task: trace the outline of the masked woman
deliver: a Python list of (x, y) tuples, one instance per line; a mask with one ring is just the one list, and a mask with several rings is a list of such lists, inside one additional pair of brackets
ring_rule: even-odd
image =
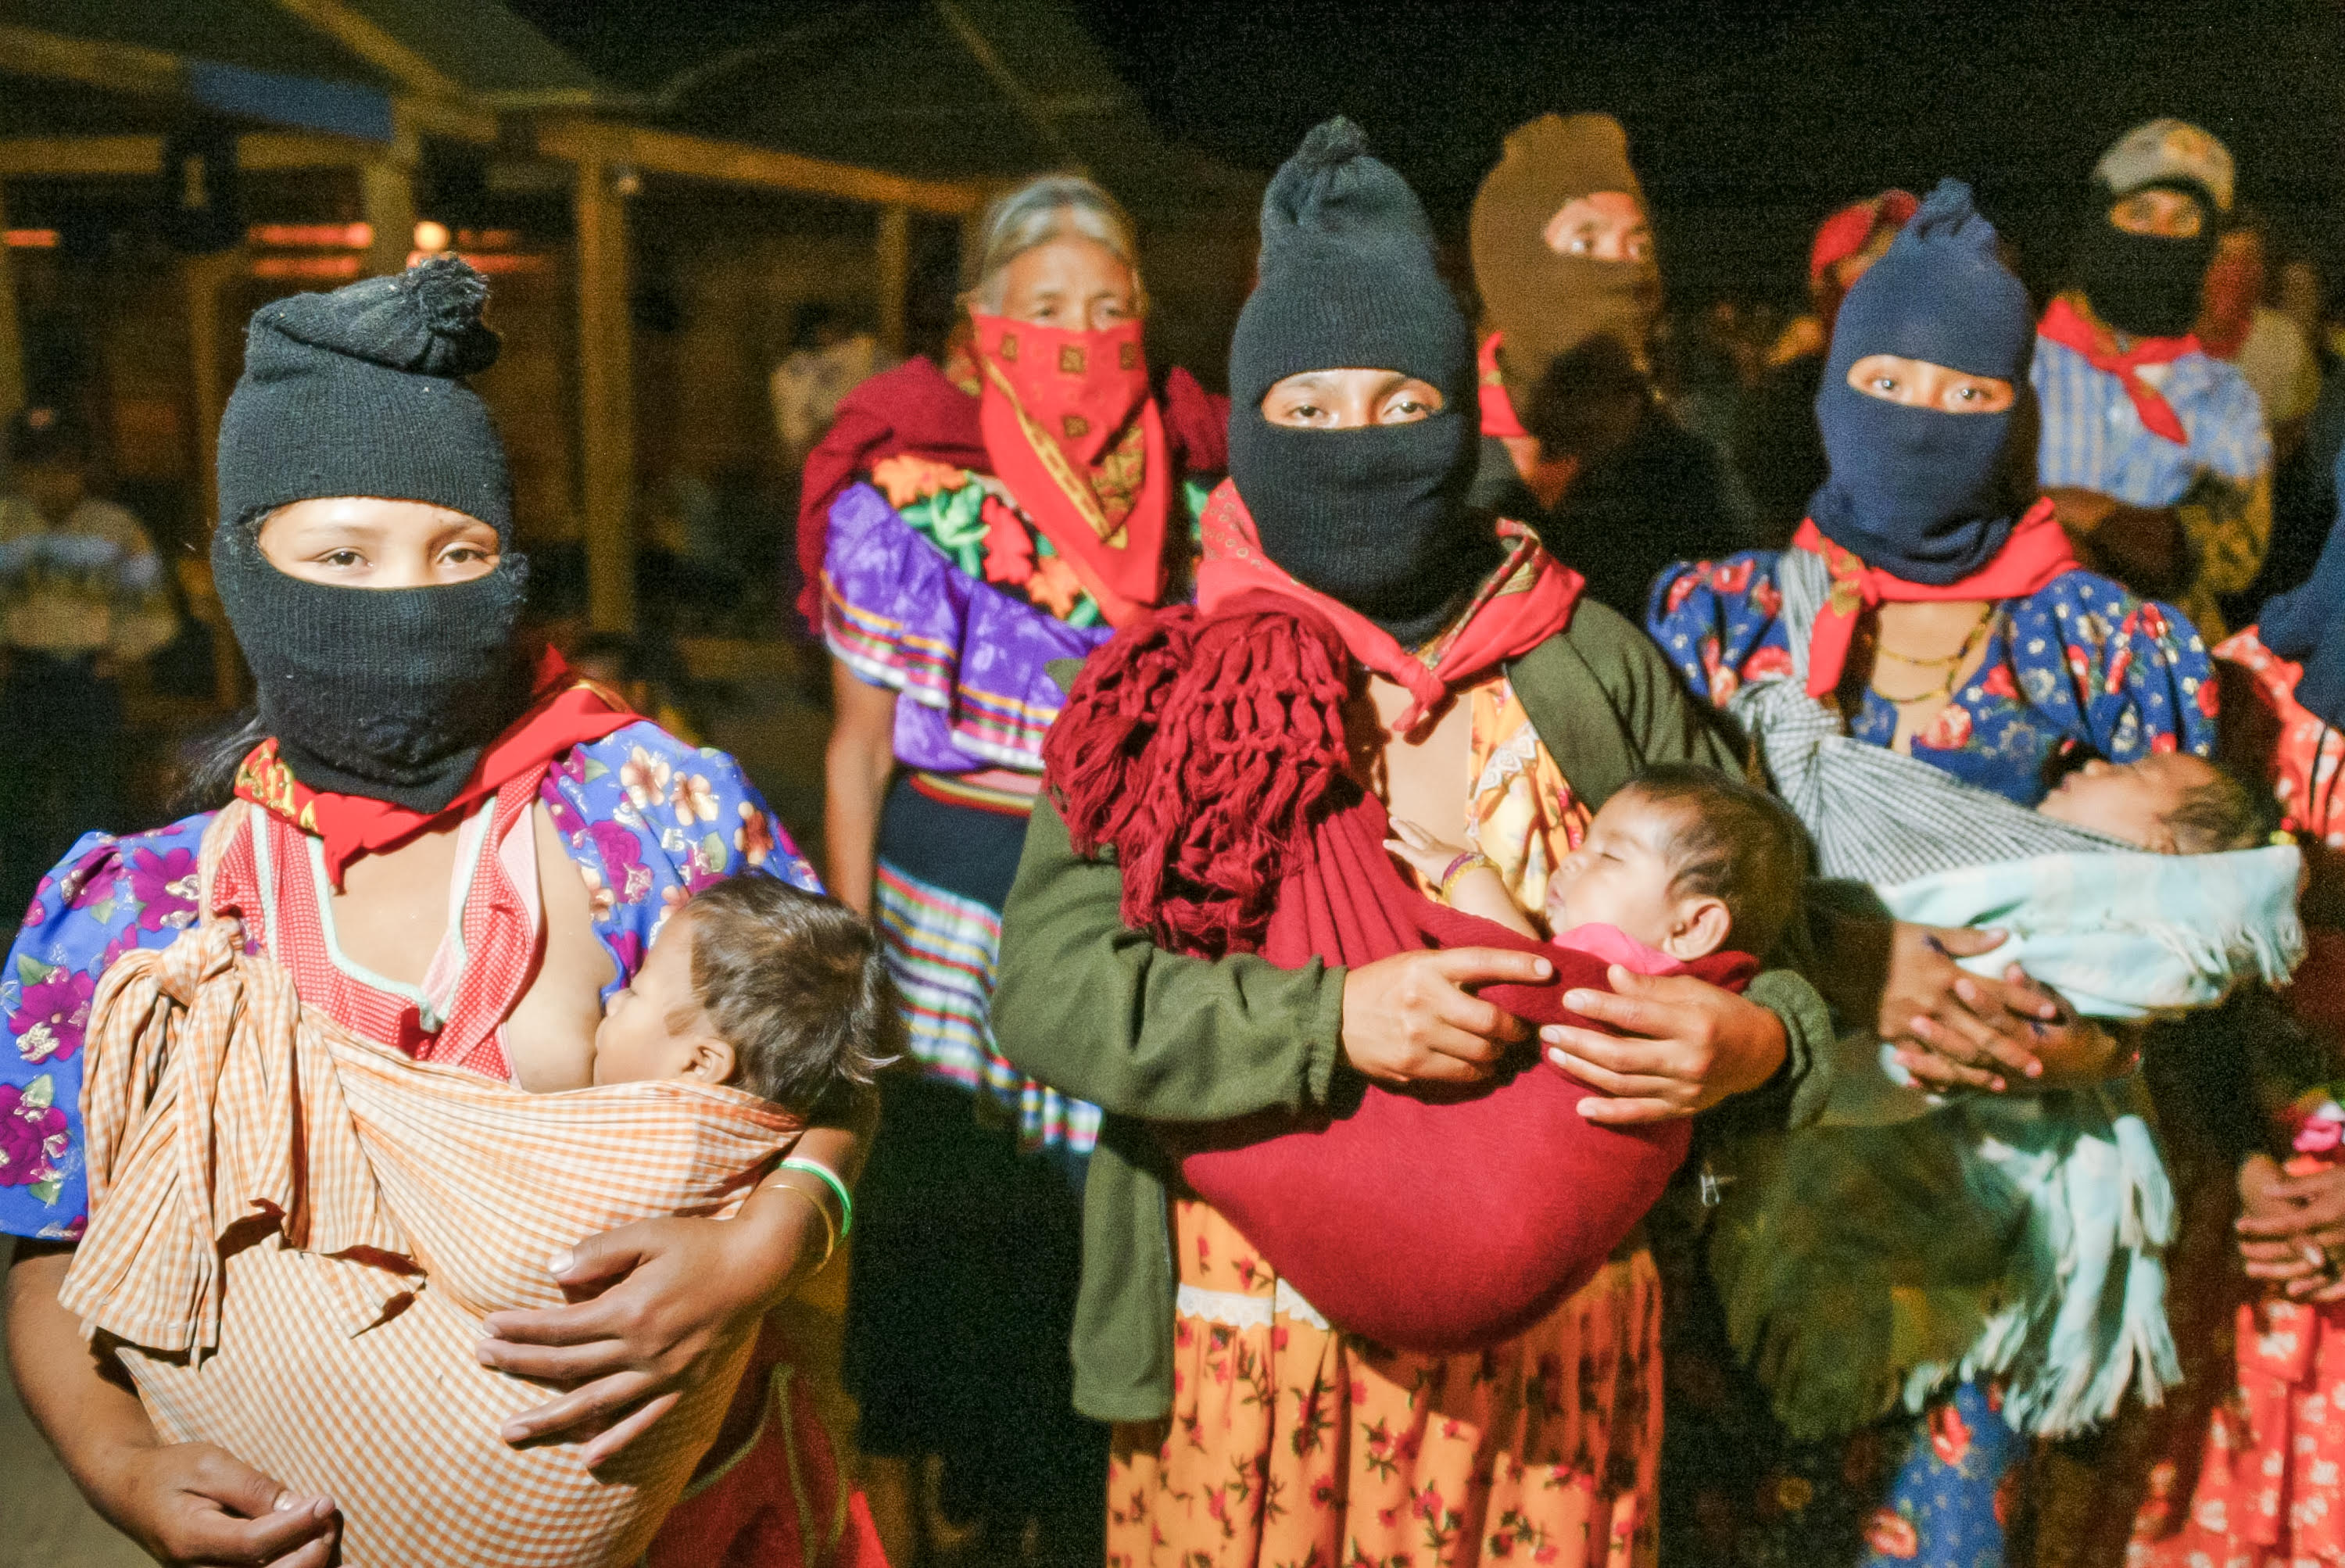
[[(1599, 802), (1644, 760), (1730, 761), (1649, 644), (1515, 524), (1503, 530), (1461, 505), (1478, 447), (1473, 338), (1436, 270), (1431, 236), (1414, 196), (1342, 119), (1315, 129), (1265, 195), (1260, 277), (1233, 343), (1232, 473), (1206, 508), (1199, 612), (1171, 611), (1097, 654), (1060, 721), (1006, 920), (997, 1017), (1013, 1061), (1107, 1112), (1086, 1189), (1082, 1293), (1072, 1339), (1077, 1407), (1119, 1425), (1108, 1503), (1110, 1563), (1480, 1562), (1518, 1554), (1562, 1563), (1650, 1561), (1658, 1435), (1658, 1289), (1650, 1257), (1633, 1244), (1529, 1329), (1477, 1354), (1392, 1353), (1332, 1328), (1216, 1209), (1185, 1194), (1158, 1134), (1339, 1103), (1363, 1085), (1482, 1080), (1525, 1030), (1467, 987), (1537, 976), (1532, 954), (1469, 948), (1278, 968), (1254, 952), (1278, 888), (1323, 871), (1297, 794), (1312, 780), (1382, 796), (1394, 814), (1474, 837), (1528, 910)], [(1799, 1070), (1829, 1024), (1811, 987), (1782, 973), (1761, 976), (1746, 998), (1682, 976), (1570, 1000), (1631, 1038), (1570, 1033), (1571, 1053), (1604, 1050), (1619, 1120), (1678, 1114)], [(1147, 735), (1194, 737), (1191, 762), (1157, 765)]]
[[(2213, 750), (2218, 693), (2206, 648), (2187, 620), (2077, 566), (2049, 502), (2030, 502), (2035, 433), (2024, 392), (2033, 338), (2025, 290), (1995, 256), (1994, 229), (1973, 211), (1967, 188), (1945, 181), (1842, 302), (1815, 409), (1832, 468), (1790, 550), (1678, 567), (1655, 585), (1648, 626), (1694, 691), (1733, 711), (1766, 751), (1771, 728), (1794, 711), (1761, 695), (1804, 696), (1832, 710), (1834, 728), (2026, 807), (2041, 801), (2063, 762)], [(1784, 1450), (1763, 1420), (1738, 1430), (1718, 1400), (1687, 1398), (1672, 1409), (1672, 1447), (1709, 1471), (1685, 1489), (1711, 1537), (1686, 1543), (1731, 1559), (1854, 1562), (1868, 1551), (1936, 1565), (2000, 1561), (2008, 1497), (1997, 1490), (2024, 1447), (2001, 1416), (1996, 1389), (1966, 1381), (1916, 1417), (1845, 1420), (1843, 1439)], [(1823, 1378), (1861, 1401), (1914, 1370), (1911, 1334), (1891, 1344), (1804, 1316), (1800, 1326), (1836, 1347), (1804, 1361), (1787, 1352), (1759, 1366), (1780, 1410), (1822, 1403), (1785, 1379)], [(1956, 1081), (1980, 1087), (2026, 1086), (2026, 1066), (1969, 1053), (1939, 1022), (1903, 1018), (1884, 1005), (1881, 1034), (1971, 1056)], [(2082, 1023), (2043, 1060), (2072, 1066), (2041, 1079), (2091, 1082), (2120, 1056), (2107, 1033)], [(1746, 1259), (1717, 1278), (1728, 1304), (1767, 1283), (1767, 1261)], [(1718, 1380), (1688, 1377), (1684, 1389), (1719, 1390)], [(1731, 1175), (1732, 1144), (1713, 1155)], [(1751, 1202), (1747, 1181), (1727, 1203)]]
[(1107, 194), (1082, 178), (1051, 176), (1009, 194), (988, 214), (964, 331), (943, 368), (918, 358), (857, 388), (807, 466), (799, 545), (836, 667), (827, 814), (829, 870), (840, 897), (880, 919), (907, 1007), (919, 1071), (890, 1079), (853, 1260), (846, 1372), (861, 1407), (860, 1449), (883, 1460), (874, 1494), (895, 1543), (909, 1545), (904, 1462), (941, 1458), (944, 1513), (1014, 1532), (1039, 1518), (1052, 1551), (1096, 1562), (1097, 1500), (1105, 1435), (1072, 1414), (1064, 1346), (1073, 1303), (1082, 1165), (1097, 1136), (1098, 1111), (1025, 1076), (996, 1047), (989, 1002), (1000, 915), (1039, 781), (1041, 740), (1062, 699), (1045, 666), (1088, 651), (1186, 586), (1193, 553), (1190, 475), (1222, 468), (1221, 411), (1183, 371), (1152, 396), (1142, 347), (1145, 306), (1131, 223)]
[[(479, 321), (485, 283), (450, 258), (335, 292), (281, 300), (254, 315), (243, 375), (222, 420), (214, 575), (258, 687), (258, 717), (218, 754), (205, 786), (251, 803), (211, 888), (213, 908), (266, 926), (303, 1006), (414, 1058), (510, 1078), (505, 1042), (536, 1033), (590, 1039), (605, 997), (627, 985), (664, 914), (716, 877), (763, 870), (812, 888), (814, 879), (730, 758), (685, 748), (548, 658), (533, 665), (516, 641), (526, 563), (511, 550), (511, 493), (503, 448), (485, 407), (462, 379), (493, 362), (498, 341)], [(339, 1528), (330, 1498), (300, 1498), (216, 1447), (161, 1441), (137, 1398), (107, 1377), (56, 1296), (87, 1207), (78, 1088), (93, 991), (122, 953), (168, 946), (199, 921), (197, 854), (214, 811), (146, 834), (86, 838), (46, 880), (15, 945), (4, 1012), (16, 1050), (0, 1070), (7, 1160), (0, 1178), (0, 1224), (21, 1237), (8, 1291), (11, 1359), (26, 1408), (102, 1513), (162, 1562), (327, 1563)], [(573, 1441), (599, 1425), (598, 1456), (629, 1444), (758, 1325), (844, 1217), (824, 1181), (783, 1171), (731, 1222), (673, 1218), (585, 1239), (556, 1274), (595, 1298), (559, 1310), (492, 1316), (480, 1355), (492, 1367), (571, 1390), (508, 1424), (504, 1438)], [(702, 1493), (686, 1533), (705, 1545), (709, 1510), (733, 1510), (741, 1531), (772, 1530), (790, 1502), (745, 1494), (750, 1476), (776, 1488), (770, 1454)], [(858, 1135), (817, 1129), (805, 1152), (852, 1172)]]

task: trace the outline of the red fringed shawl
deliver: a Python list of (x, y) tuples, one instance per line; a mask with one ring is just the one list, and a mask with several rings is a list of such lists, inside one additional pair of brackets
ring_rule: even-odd
[[(1209, 616), (1176, 608), (1122, 634), (1091, 658), (1044, 746), (1045, 769), (1079, 853), (1112, 847), (1123, 876), (1122, 919), (1168, 949), (1212, 957), (1251, 952), (1288, 968), (1313, 959), (1352, 967), (1413, 949), (1474, 944), (1541, 952), (1558, 965), (1557, 983), (1487, 990), (1487, 998), (1531, 1023), (1587, 1023), (1560, 1005), (1567, 986), (1605, 987), (1605, 965), (1435, 904), (1407, 884), (1383, 849), (1386, 814), (1346, 774), (1342, 712), (1351, 669), (1344, 638), (1293, 599), (1246, 594)], [(1575, 1107), (1594, 1092), (1526, 1053), (1500, 1077), (1467, 1092), (1431, 1097), (1365, 1084), (1356, 1102), (1297, 1121), (1278, 1113), (1212, 1128), (1161, 1128), (1192, 1188), (1231, 1219), (1288, 1281), (1337, 1325), (1386, 1345), (1437, 1352), (1495, 1343), (1534, 1323), (1588, 1279), (1659, 1196), (1688, 1145), (1688, 1124), (1618, 1130), (1586, 1122)], [(1692, 972), (1720, 984), (1746, 982), (1755, 964), (1730, 953), (1705, 960)]]

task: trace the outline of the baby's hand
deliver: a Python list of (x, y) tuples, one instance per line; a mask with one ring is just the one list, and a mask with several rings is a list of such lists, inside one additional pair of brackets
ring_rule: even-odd
[(1385, 841), (1387, 850), (1415, 870), (1429, 881), (1436, 881), (1463, 850), (1461, 847), (1436, 839), (1415, 822), (1394, 818), (1389, 824), (1394, 836)]

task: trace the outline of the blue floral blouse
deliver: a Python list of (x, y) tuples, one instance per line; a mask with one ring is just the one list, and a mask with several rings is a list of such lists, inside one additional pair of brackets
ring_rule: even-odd
[[(2208, 649), (2188, 619), (2170, 606), (2137, 598), (2108, 579), (2077, 569), (2031, 596), (2000, 602), (1993, 612), (1981, 667), (1912, 743), (1912, 755), (1968, 782), (2031, 807), (2045, 798), (2056, 760), (2078, 748), (2118, 763), (2178, 748), (2204, 757), (2213, 752), (2218, 697)], [(1773, 552), (1750, 552), (1718, 562), (1680, 563), (1658, 578), (1649, 603), (1648, 628), (1693, 692), (1721, 707), (1745, 683), (1792, 675)], [(1867, 688), (1849, 730), (1859, 740), (1887, 747), (1896, 733), (1897, 708)]]
[[(199, 841), (214, 813), (206, 812), (155, 830), (122, 838), (86, 834), (40, 885), (0, 977), (0, 1018), (9, 1049), (0, 1049), (0, 1233), (53, 1239), (79, 1236), (86, 1207), (78, 1103), (83, 1041), (98, 978), (118, 955), (135, 949), (165, 947), (196, 921)], [(573, 748), (550, 768), (540, 796), (590, 891), (595, 935), (613, 960), (615, 974), (604, 998), (629, 983), (665, 917), (697, 889), (728, 875), (756, 871), (819, 891), (819, 881), (731, 756), (713, 749), (695, 749), (645, 720)]]

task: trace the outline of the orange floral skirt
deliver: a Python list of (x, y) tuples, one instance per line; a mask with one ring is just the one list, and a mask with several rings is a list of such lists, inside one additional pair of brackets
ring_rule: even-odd
[(1171, 1420), (1118, 1428), (1109, 1483), (1108, 1562), (1112, 1568), (1443, 1568), (1493, 1563), (1640, 1568), (1656, 1561), (1657, 1476), (1661, 1432), (1659, 1275), (1641, 1246), (1610, 1261), (1594, 1280), (1529, 1332), (1486, 1351), (1441, 1357), (1390, 1351), (1337, 1332), (1274, 1274), (1228, 1221), (1202, 1201), (1182, 1198), (1173, 1206), (1180, 1277)]

